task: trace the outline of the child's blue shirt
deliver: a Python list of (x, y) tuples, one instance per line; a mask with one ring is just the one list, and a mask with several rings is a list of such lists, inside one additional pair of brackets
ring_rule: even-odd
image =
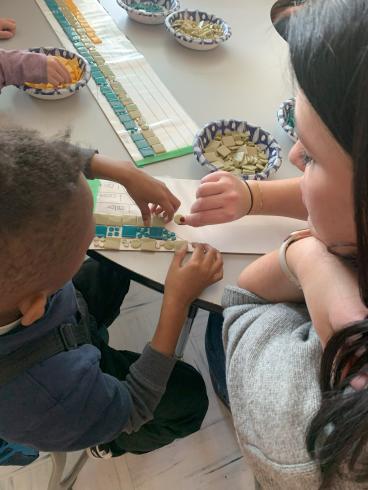
[[(121, 381), (101, 371), (99, 364), (100, 360), (100, 351), (92, 345), (86, 344), (78, 348), (60, 353), (34, 366), (4, 385), (0, 386), (0, 437), (6, 440), (17, 442), (45, 451), (72, 451), (113, 440), (122, 432), (133, 432), (153, 417), (153, 413), (163, 394), (175, 361), (166, 357), (147, 346), (139, 359), (130, 367), (130, 371), (125, 381)], [(20, 326), (0, 337), (0, 359), (30, 341), (41, 337), (63, 323), (77, 323), (78, 308), (74, 286), (70, 281), (50, 299), (44, 317), (28, 327)]]

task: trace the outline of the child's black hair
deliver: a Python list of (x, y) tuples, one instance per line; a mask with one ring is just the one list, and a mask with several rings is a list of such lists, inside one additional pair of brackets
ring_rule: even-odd
[[(19, 128), (0, 128), (0, 241), (1, 293), (0, 302), (2, 308), (9, 297), (20, 292), (29, 281), (35, 281), (50, 268), (51, 263), (67, 252), (68, 238), (73, 227), (72, 221), (68, 226), (65, 219), (65, 210), (78, 189), (84, 161), (80, 149), (68, 143), (67, 137), (46, 141), (36, 131)], [(69, 216), (73, 211), (69, 210)]]

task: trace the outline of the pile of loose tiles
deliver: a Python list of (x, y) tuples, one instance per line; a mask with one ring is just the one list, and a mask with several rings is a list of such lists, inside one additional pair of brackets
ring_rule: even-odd
[(213, 40), (223, 36), (224, 32), (222, 27), (215, 23), (207, 21), (201, 21), (197, 23), (196, 21), (188, 19), (179, 19), (173, 22), (172, 26), (174, 30), (181, 34), (195, 38), (205, 40)]
[(204, 150), (204, 155), (207, 161), (214, 165), (217, 169), (227, 171), (238, 176), (243, 174), (252, 175), (263, 171), (268, 164), (268, 160), (266, 154), (261, 148), (251, 141), (246, 133), (233, 132), (225, 135), (218, 133), (213, 140), (211, 140)]

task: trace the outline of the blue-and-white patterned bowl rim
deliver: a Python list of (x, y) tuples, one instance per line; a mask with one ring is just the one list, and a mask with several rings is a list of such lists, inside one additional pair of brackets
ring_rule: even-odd
[(297, 141), (298, 137), (296, 132), (295, 127), (290, 126), (287, 122), (288, 118), (288, 114), (292, 108), (292, 110), (295, 111), (295, 97), (291, 97), (283, 102), (280, 106), (277, 113), (277, 118), (280, 125), (293, 141)]
[(85, 86), (90, 78), (91, 74), (90, 66), (86, 59), (80, 55), (62, 48), (38, 47), (40, 48), (30, 48), (29, 51), (39, 53), (43, 53), (47, 55), (60, 56), (69, 59), (77, 58), (79, 66), (83, 68), (82, 76), (80, 80), (63, 88), (58, 88), (58, 87), (47, 89), (36, 88), (25, 85), (17, 86), (25, 92), (40, 95), (50, 96), (55, 95), (63, 95), (68, 92), (73, 93)]
[(265, 153), (268, 159), (268, 163), (264, 170), (255, 174), (241, 174), (242, 180), (263, 180), (268, 178), (270, 174), (278, 170), (282, 162), (281, 148), (275, 139), (268, 132), (257, 126), (254, 126), (244, 121), (232, 119), (230, 120), (220, 120), (211, 122), (206, 125), (200, 130), (196, 134), (193, 145), (193, 150), (197, 160), (202, 166), (205, 166), (212, 171), (220, 170), (204, 157), (204, 149), (209, 143), (218, 133), (225, 134), (226, 130), (233, 132), (247, 132), (249, 135), (249, 140), (258, 145)]
[[(222, 19), (212, 14), (197, 10), (194, 11), (190, 10), (183, 10), (172, 13), (167, 18), (166, 16), (165, 25), (168, 31), (176, 38), (186, 42), (202, 45), (209, 45), (218, 44), (223, 42), (230, 38), (232, 34), (230, 26)], [(186, 18), (197, 21), (198, 22), (202, 20), (218, 24), (223, 28), (224, 34), (217, 38), (212, 40), (200, 39), (187, 35), (181, 34), (172, 27), (172, 23), (176, 20)]]
[(140, 10), (130, 7), (130, 4), (135, 3), (144, 3), (144, 1), (139, 2), (139, 0), (117, 0), (117, 3), (125, 10), (129, 13), (133, 13), (139, 16), (159, 18), (160, 17), (165, 17), (172, 13), (180, 9), (180, 4), (179, 0), (150, 0), (150, 2), (158, 4), (164, 6), (167, 10), (163, 12), (149, 12), (142, 10)]

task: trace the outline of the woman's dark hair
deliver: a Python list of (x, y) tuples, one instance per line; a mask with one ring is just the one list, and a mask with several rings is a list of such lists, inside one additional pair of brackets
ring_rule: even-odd
[(280, 35), (283, 39), (287, 40), (288, 29), (289, 23), (289, 18), (294, 9), (299, 6), (305, 3), (306, 0), (277, 0), (273, 6), (272, 6), (270, 14), (271, 20), (276, 30)]
[[(291, 61), (299, 86), (314, 109), (341, 147), (351, 156), (353, 163), (353, 185), (355, 221), (357, 230), (357, 248), (356, 263), (360, 290), (363, 301), (368, 305), (368, 0), (309, 0), (290, 20), (288, 34)], [(363, 481), (368, 480), (368, 454), (365, 446), (368, 438), (368, 388), (356, 391), (349, 388), (349, 382), (358, 371), (368, 364), (368, 320), (349, 327), (334, 335), (328, 343), (322, 357), (320, 381), (322, 393), (322, 402), (308, 429), (307, 446), (311, 455), (320, 465), (322, 473), (322, 488), (328, 488), (336, 471), (352, 480)], [(360, 357), (350, 369), (351, 358), (359, 349)], [(340, 376), (345, 367), (350, 374), (344, 381)]]

